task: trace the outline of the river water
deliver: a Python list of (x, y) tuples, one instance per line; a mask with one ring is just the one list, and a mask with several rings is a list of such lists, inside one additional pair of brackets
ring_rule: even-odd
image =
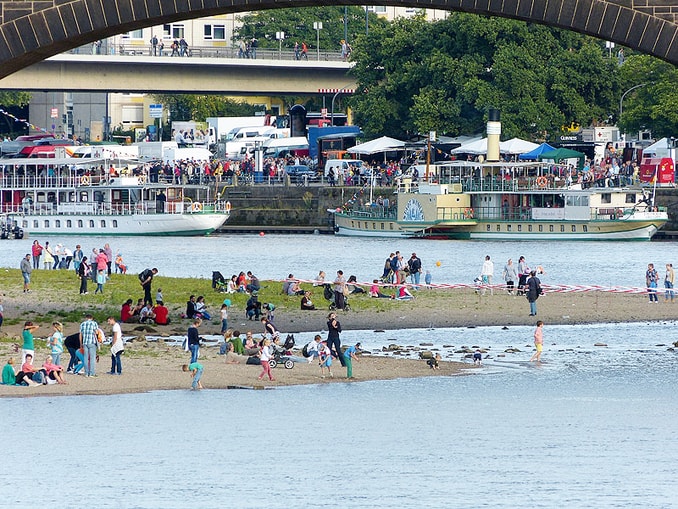
[[(678, 443), (675, 439), (678, 396), (674, 386), (678, 373), (676, 353), (668, 350), (675, 323), (546, 327), (544, 361), (539, 367), (529, 363), (531, 327), (396, 331), (372, 336), (366, 346), (374, 349), (400, 337), (399, 343), (478, 344), (493, 352), (482, 368), (469, 367), (469, 376), (444, 377), (280, 388), (264, 391), (236, 390), (172, 391), (130, 395), (13, 399), (0, 400), (5, 426), (4, 456), (10, 460), (0, 476), (0, 494), (7, 507), (26, 505), (111, 508), (282, 508), (518, 508), (609, 508), (620, 507), (669, 508), (678, 506)], [(501, 357), (508, 345), (522, 351)], [(607, 343), (607, 347), (593, 347), (595, 341)], [(361, 363), (354, 365), (359, 378)], [(203, 382), (209, 387), (208, 371)]]
[[(323, 269), (331, 280), (339, 268), (347, 275), (354, 274), (361, 281), (369, 281), (382, 275), (384, 262), (389, 253), (400, 250), (407, 260), (414, 251), (423, 261), (423, 270), (430, 270), (434, 283), (471, 283), (479, 273), (485, 256), (490, 254), (495, 266), (495, 282), (499, 280), (506, 260), (511, 257), (516, 265), (520, 255), (525, 255), (530, 267), (542, 266), (547, 271), (542, 281), (548, 284), (592, 284), (608, 286), (643, 286), (647, 263), (654, 263), (661, 275), (666, 263), (678, 264), (677, 252), (678, 242), (504, 242), (402, 239), (371, 239), (322, 235), (272, 235), (230, 234), (196, 238), (136, 237), (39, 238), (41, 244), (48, 240), (52, 246), (61, 243), (73, 249), (79, 242), (88, 257), (94, 247), (98, 248), (109, 242), (114, 252), (120, 252), (131, 272), (138, 273), (148, 267), (157, 267), (160, 275), (211, 278), (212, 271), (219, 271), (226, 277), (249, 269), (261, 279), (284, 279), (290, 273), (301, 279), (312, 279)], [(0, 241), (0, 267), (18, 267), (21, 258), (28, 253), (33, 239)]]

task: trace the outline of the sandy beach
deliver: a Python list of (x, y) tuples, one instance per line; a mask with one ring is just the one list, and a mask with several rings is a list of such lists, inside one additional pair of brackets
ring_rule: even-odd
[[(394, 301), (387, 299), (371, 299), (365, 295), (351, 297), (352, 311), (338, 313), (343, 329), (370, 331), (419, 328), (440, 328), (497, 325), (501, 326), (532, 325), (539, 318), (547, 324), (571, 324), (631, 322), (673, 320), (678, 313), (678, 303), (666, 302), (660, 292), (659, 304), (650, 304), (646, 295), (620, 294), (599, 292), (546, 294), (538, 300), (538, 317), (529, 317), (529, 306), (526, 298), (501, 291), (479, 295), (473, 289), (429, 290), (421, 289), (413, 301)], [(122, 324), (123, 335), (140, 337), (127, 345), (123, 360), (123, 376), (105, 375), (110, 368), (110, 354), (107, 345), (102, 346), (96, 379), (67, 374), (68, 384), (36, 387), (16, 387), (0, 386), (0, 397), (79, 394), (106, 394), (189, 388), (191, 378), (180, 370), (189, 356), (178, 347), (144, 340), (144, 332), (134, 331), (138, 324)], [(17, 289), (5, 290), (3, 300), (5, 323), (0, 330), (0, 359), (3, 365), (11, 355), (17, 368), (20, 363), (20, 351), (16, 353), (24, 321), (31, 320), (42, 327), (35, 334), (36, 338), (45, 338), (51, 331), (50, 323), (55, 319), (63, 322), (65, 335), (77, 332), (81, 315), (92, 311), (100, 323), (104, 323), (106, 313), (115, 314), (120, 297), (108, 296), (95, 301), (87, 296), (74, 295), (59, 299), (54, 288), (37, 288), (29, 294)], [(345, 381), (345, 370), (338, 362), (334, 362), (334, 378), (321, 378), (318, 364), (298, 364), (290, 370), (279, 367), (274, 370), (276, 382), (256, 381), (261, 368), (247, 365), (226, 365), (217, 348), (202, 348), (200, 361), (205, 367), (203, 382), (207, 389), (240, 388), (261, 388)], [(354, 365), (355, 382), (405, 377), (446, 376), (459, 374), (470, 366), (457, 362), (442, 362), (440, 371), (432, 371), (424, 361), (381, 356), (365, 355)], [(327, 307), (313, 311), (300, 311), (298, 298), (279, 295), (271, 289), (276, 302), (275, 322), (282, 333), (326, 331)], [(262, 331), (260, 322), (246, 320), (244, 314), (244, 296), (233, 296), (228, 325), (243, 332), (251, 330), (258, 336)], [(172, 294), (169, 306), (174, 323), (166, 326), (153, 326), (153, 336), (184, 335), (190, 321), (178, 318), (184, 306)], [(49, 351), (43, 340), (36, 342), (36, 363), (41, 365)], [(215, 319), (201, 326), (201, 334), (219, 333), (219, 321)], [(220, 302), (225, 295), (205, 292), (209, 302)], [(125, 294), (125, 284), (132, 280), (119, 279), (120, 295)], [(63, 353), (62, 366), (68, 363), (68, 353)], [(261, 301), (274, 300), (264, 292)], [(278, 282), (271, 282), (270, 287), (278, 289)]]

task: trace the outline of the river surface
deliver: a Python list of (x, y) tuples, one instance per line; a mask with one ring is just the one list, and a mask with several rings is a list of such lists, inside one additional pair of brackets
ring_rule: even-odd
[[(128, 508), (404, 508), (667, 508), (678, 507), (678, 440), (677, 354), (667, 349), (675, 338), (676, 323), (546, 327), (543, 364), (530, 364), (532, 327), (389, 331), (365, 341), (367, 348), (380, 348), (395, 339), (402, 344), (476, 344), (491, 350), (483, 368), (468, 367), (471, 375), (280, 388), (264, 391), (238, 390), (171, 391), (129, 395), (12, 399), (0, 400), (4, 426), (6, 467), (0, 474), (0, 499), (5, 506)], [(508, 345), (522, 351), (501, 358)], [(203, 381), (209, 388), (209, 371)], [(359, 378), (361, 363), (354, 366)]]
[[(321, 235), (275, 235), (228, 234), (206, 237), (182, 238), (152, 237), (126, 237), (38, 238), (41, 244), (48, 240), (52, 246), (61, 243), (73, 249), (79, 242), (88, 257), (94, 247), (99, 248), (109, 241), (114, 253), (120, 252), (131, 273), (138, 273), (148, 267), (158, 267), (160, 276), (212, 278), (212, 271), (220, 271), (226, 277), (249, 269), (261, 279), (284, 279), (290, 273), (301, 279), (313, 279), (323, 269), (332, 280), (340, 268), (346, 276), (353, 274), (361, 281), (369, 281), (382, 275), (384, 263), (389, 253), (399, 250), (407, 260), (414, 251), (422, 259), (424, 272), (430, 269), (434, 283), (471, 283), (480, 272), (485, 255), (490, 255), (494, 263), (495, 282), (500, 282), (503, 267), (509, 257), (517, 265), (519, 256), (524, 255), (530, 267), (542, 266), (547, 273), (541, 278), (544, 284), (623, 286), (644, 286), (647, 263), (653, 262), (663, 280), (665, 263), (678, 264), (678, 242), (559, 242), (426, 240), (422, 239), (375, 239)], [(32, 239), (0, 241), (0, 267), (18, 267), (22, 257), (29, 252)]]

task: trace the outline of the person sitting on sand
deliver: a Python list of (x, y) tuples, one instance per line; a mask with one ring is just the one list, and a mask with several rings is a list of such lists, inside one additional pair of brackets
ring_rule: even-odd
[(202, 318), (207, 320), (211, 320), (211, 314), (207, 311), (207, 307), (203, 296), (198, 296), (198, 297), (195, 303), (195, 312)]
[(250, 356), (242, 355), (235, 353), (234, 349), (234, 345), (231, 343), (227, 343), (227, 350), (225, 356), (225, 360), (226, 364), (239, 364), (256, 365), (260, 365), (261, 363), (259, 358), (255, 356)]
[(36, 374), (40, 372), (44, 375), (46, 373), (42, 370), (39, 370), (32, 365), (33, 357), (31, 354), (26, 354), (26, 358), (19, 372), (16, 376), (16, 384), (25, 384), (30, 386), (41, 385), (33, 378), (36, 378)]
[(374, 279), (371, 287), (369, 293), (371, 298), (392, 298), (391, 296), (380, 292), (379, 284), (379, 280), (378, 279)]
[(52, 356), (48, 355), (45, 361), (42, 366), (46, 373), (48, 378), (53, 380), (60, 384), (66, 384), (63, 374), (63, 367), (60, 365), (54, 364)]
[(186, 304), (186, 313), (185, 311), (186, 318), (191, 319), (195, 318), (196, 314), (196, 304), (195, 295), (190, 295), (189, 299)]
[(144, 302), (142, 298), (138, 299), (136, 304), (132, 309), (132, 314), (138, 321), (138, 318), (142, 308), (144, 307)]
[(2, 385), (16, 385), (16, 374), (13, 367), (14, 361), (12, 357), (8, 358), (7, 363), (3, 368), (2, 375)]
[(167, 325), (170, 323), (169, 312), (168, 308), (164, 304), (162, 301), (159, 301), (155, 307), (153, 308), (153, 312), (155, 316), (155, 323), (159, 325)]
[(140, 323), (154, 323), (155, 319), (155, 314), (153, 310), (152, 306), (150, 302), (146, 302), (145, 306), (141, 310), (139, 315), (139, 319)]
[(260, 349), (254, 340), (251, 331), (247, 331), (244, 345), (245, 355), (256, 355), (260, 353)]
[(405, 284), (401, 284), (399, 288), (397, 294), (398, 295), (394, 298), (397, 300), (413, 300), (414, 296), (410, 293)]
[(121, 306), (120, 317), (120, 321), (123, 323), (132, 323), (132, 321), (136, 319), (138, 322), (138, 317), (134, 317), (132, 310), (133, 299), (129, 299)]
[(245, 350), (242, 339), (240, 337), (241, 332), (238, 330), (234, 330), (232, 336), (229, 341), (233, 345), (234, 349), (233, 349), (235, 353), (241, 355), (245, 355)]
[(311, 297), (311, 292), (309, 291), (305, 291), (303, 296), (301, 300), (301, 310), (315, 310), (316, 308), (312, 301), (311, 300), (310, 295)]

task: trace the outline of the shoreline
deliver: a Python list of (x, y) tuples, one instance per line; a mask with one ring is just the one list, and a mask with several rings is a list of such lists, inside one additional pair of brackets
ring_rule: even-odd
[[(538, 300), (538, 317), (530, 316), (527, 299), (498, 290), (482, 296), (470, 288), (418, 290), (412, 302), (370, 298), (365, 295), (351, 295), (350, 300), (352, 311), (337, 313), (344, 331), (359, 330), (369, 334), (379, 331), (418, 329), (533, 326), (538, 319), (549, 325), (582, 325), (604, 323), (615, 324), (672, 321), (678, 319), (678, 300), (665, 302), (663, 292), (659, 292), (661, 302), (651, 305), (646, 294), (584, 293), (548, 293)], [(264, 331), (260, 322), (247, 320), (244, 311), (247, 295), (216, 293), (211, 287), (211, 280), (159, 278), (174, 323), (166, 326), (151, 325), (147, 331), (139, 331), (140, 324), (122, 324), (123, 335), (139, 338), (127, 345), (123, 361), (123, 377), (104, 375), (110, 365), (109, 346), (102, 346), (97, 372), (101, 375), (93, 379), (67, 374), (68, 385), (51, 385), (33, 388), (0, 386), (0, 397), (119, 394), (190, 388), (190, 376), (179, 369), (188, 357), (181, 348), (167, 345), (162, 341), (145, 342), (145, 334), (157, 336), (184, 335), (191, 321), (179, 318), (187, 294), (205, 295), (210, 309), (217, 316), (200, 327), (201, 335), (219, 334), (218, 305), (227, 297), (233, 304), (229, 311), (229, 327), (244, 333), (251, 329), (257, 338)], [(24, 320), (30, 320), (42, 326), (36, 331), (36, 364), (40, 366), (49, 352), (43, 339), (50, 334), (52, 321), (62, 321), (65, 335), (77, 332), (83, 314), (90, 311), (109, 334), (104, 318), (110, 314), (118, 317), (121, 303), (128, 297), (139, 296), (139, 284), (136, 276), (113, 276), (104, 295), (78, 295), (72, 281), (73, 275), (58, 272), (44, 276), (48, 280), (34, 286), (32, 293), (22, 293), (17, 281), (18, 271), (9, 270), (0, 276), (5, 323), (0, 329), (0, 361), (4, 366), (9, 356), (14, 358), (16, 371), (20, 365), (20, 338)], [(215, 348), (204, 347), (199, 361), (205, 365), (204, 385), (208, 389), (225, 389), (231, 387), (260, 388), (345, 382), (345, 370), (335, 361), (335, 379), (321, 379), (317, 365), (297, 365), (289, 371), (280, 366), (273, 370), (278, 382), (257, 382), (258, 366), (226, 365)], [(279, 293), (280, 283), (266, 281), (260, 293), (260, 302), (276, 302), (275, 323), (284, 339), (286, 334), (316, 332), (326, 337), (328, 308), (320, 295), (313, 296), (324, 308), (311, 311), (299, 310), (299, 297), (288, 297)], [(459, 375), (470, 365), (443, 359), (440, 372), (431, 370), (424, 361), (386, 356), (365, 355), (354, 367), (357, 378), (355, 382), (401, 378)], [(69, 357), (67, 352), (62, 355), (61, 364), (66, 367)], [(396, 339), (406, 344), (411, 343), (404, 337)]]

